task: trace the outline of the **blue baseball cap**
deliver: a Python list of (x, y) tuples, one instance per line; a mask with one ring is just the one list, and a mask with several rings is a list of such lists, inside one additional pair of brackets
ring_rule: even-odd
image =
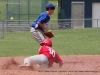
[(55, 7), (55, 5), (51, 3), (49, 3), (46, 5), (46, 9), (47, 8)]

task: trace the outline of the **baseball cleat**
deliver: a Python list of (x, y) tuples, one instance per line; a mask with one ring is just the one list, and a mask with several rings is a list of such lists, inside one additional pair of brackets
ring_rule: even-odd
[(30, 66), (25, 65), (21, 65), (17, 67), (21, 70), (32, 70), (34, 69)]

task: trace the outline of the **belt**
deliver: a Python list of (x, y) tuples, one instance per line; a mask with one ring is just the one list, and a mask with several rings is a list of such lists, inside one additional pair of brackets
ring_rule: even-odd
[(43, 31), (37, 28), (33, 27), (31, 27), (33, 28), (37, 30)]
[(32, 28), (37, 29), (39, 28), (32, 27)]

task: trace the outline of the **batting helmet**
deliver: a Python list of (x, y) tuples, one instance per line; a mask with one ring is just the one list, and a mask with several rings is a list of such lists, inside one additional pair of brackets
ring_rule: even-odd
[(45, 45), (48, 46), (52, 46), (52, 41), (48, 38), (47, 38), (43, 40), (42, 41), (40, 44), (41, 46)]

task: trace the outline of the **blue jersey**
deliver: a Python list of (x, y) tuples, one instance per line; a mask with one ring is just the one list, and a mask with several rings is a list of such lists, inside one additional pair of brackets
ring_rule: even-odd
[(40, 22), (43, 24), (47, 23), (50, 19), (50, 17), (47, 12), (44, 12), (40, 14), (33, 23), (32, 26), (33, 27), (43, 31), (43, 29), (38, 25), (37, 27), (37, 23)]

